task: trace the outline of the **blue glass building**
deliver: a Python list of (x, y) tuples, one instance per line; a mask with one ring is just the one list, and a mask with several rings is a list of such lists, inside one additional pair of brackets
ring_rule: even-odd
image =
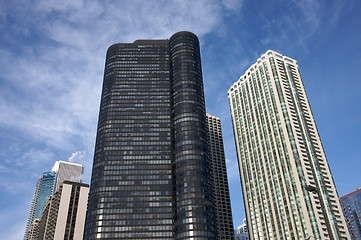
[(357, 240), (355, 239), (360, 240), (361, 238), (361, 187), (353, 192), (344, 196), (340, 198), (341, 203), (350, 233), (352, 239)]
[(54, 172), (44, 172), (40, 177), (37, 183), (31, 205), (27, 222), (26, 229), (24, 237), (24, 239), (28, 239), (28, 229), (29, 231), (31, 225), (34, 220), (41, 217), (42, 213), (43, 210), (49, 198), (53, 193), (55, 184), (55, 179), (56, 173)]

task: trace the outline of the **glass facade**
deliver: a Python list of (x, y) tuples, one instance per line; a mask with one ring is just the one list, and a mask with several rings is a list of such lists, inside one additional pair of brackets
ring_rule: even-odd
[(349, 229), (351, 237), (353, 240), (357, 240), (361, 239), (361, 187), (353, 192), (344, 196), (340, 198), (340, 200)]
[(84, 239), (215, 239), (212, 193), (207, 148), (203, 88), (198, 38), (193, 34), (186, 31), (174, 35), (168, 40), (138, 40), (133, 43), (117, 44), (111, 46), (107, 53), (92, 174)]
[(205, 112), (201, 64), (198, 39), (193, 34), (185, 33), (180, 33), (173, 35), (170, 39), (170, 50), (171, 60), (170, 64), (171, 72), (171, 82), (172, 86), (171, 99), (172, 132), (173, 142), (173, 176), (175, 191), (174, 195), (175, 211), (174, 225), (175, 231), (174, 239), (188, 239), (191, 237), (201, 237), (205, 239), (211, 239), (215, 238), (213, 203), (207, 145), (205, 119)]
[[(302, 81), (296, 61), (270, 50), (260, 57), (231, 88), (228, 92), (235, 138), (248, 226), (251, 239), (303, 239), (309, 237), (317, 239), (350, 239), (338, 200), (337, 193), (317, 129)], [(306, 186), (312, 186), (313, 192), (306, 191)]]
[(35, 219), (39, 219), (41, 216), (45, 206), (51, 195), (53, 194), (55, 182), (55, 177), (56, 173), (54, 172), (44, 172), (40, 177), (37, 183), (32, 201), (30, 209), (28, 218), (25, 232), (24, 239), (28, 239), (28, 232), (30, 229), (31, 224), (32, 224)]

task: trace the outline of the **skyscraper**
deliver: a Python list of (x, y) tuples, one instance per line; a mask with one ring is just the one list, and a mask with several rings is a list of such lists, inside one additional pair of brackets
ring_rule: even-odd
[(213, 116), (209, 114), (206, 114), (207, 135), (208, 141), (209, 157), (211, 165), (212, 180), (214, 196), (216, 223), (217, 239), (234, 239), (234, 233), (232, 215), (229, 193), (226, 165), (224, 150), (222, 133), (221, 124), (220, 118)]
[(83, 166), (80, 164), (70, 162), (60, 161), (56, 161), (52, 169), (52, 171), (56, 173), (56, 180), (55, 189), (58, 189), (61, 183), (62, 183), (66, 180), (72, 181), (75, 182), (81, 182), (81, 176), (83, 172)]
[(32, 239), (39, 239), (43, 240), (52, 239), (56, 240), (59, 239), (82, 239), (84, 230), (86, 209), (88, 196), (89, 185), (70, 181), (65, 181), (60, 184), (58, 188), (47, 203), (42, 214), (41, 219), (35, 226), (37, 235)]
[(29, 233), (31, 226), (31, 225), (35, 219), (39, 219), (41, 216), (43, 210), (49, 198), (52, 194), (54, 189), (55, 179), (55, 172), (44, 172), (40, 177), (36, 185), (33, 198), (31, 204), (30, 208), (27, 222), (24, 236), (24, 240), (29, 238)]
[(205, 112), (201, 63), (198, 38), (193, 34), (188, 32), (175, 33), (169, 40), (138, 40), (133, 43), (114, 44), (107, 51), (92, 175), (84, 239), (191, 239), (216, 239), (213, 196), (207, 145), (205, 118)]
[(24, 235), (24, 239), (28, 239), (28, 232), (30, 229), (31, 225), (35, 219), (39, 219), (41, 216), (45, 206), (50, 197), (55, 191), (59, 186), (59, 184), (66, 180), (71, 180), (76, 182), (80, 182), (81, 180), (80, 178), (84, 167), (80, 164), (73, 163), (60, 161), (56, 161), (51, 172), (44, 172), (40, 177), (37, 183), (31, 205)]
[(298, 68), (297, 61), (270, 50), (258, 59), (231, 87), (228, 92), (240, 172), (247, 220), (251, 239), (349, 239), (349, 235), (339, 202), (336, 189), (311, 110)]
[(350, 234), (352, 239), (355, 240), (361, 239), (361, 188), (358, 189), (340, 198), (341, 204), (343, 208), (345, 217), (349, 228)]

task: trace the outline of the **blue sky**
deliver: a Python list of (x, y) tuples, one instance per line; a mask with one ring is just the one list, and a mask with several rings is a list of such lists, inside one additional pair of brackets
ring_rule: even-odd
[(50, 170), (57, 159), (85, 164), (84, 182), (89, 184), (91, 170), (106, 50), (111, 44), (119, 42), (132, 42), (137, 39), (167, 39), (177, 31), (186, 30), (196, 33), (200, 38), (207, 113), (221, 117), (222, 122), (235, 226), (240, 225), (245, 217), (227, 95), (227, 90), (261, 54), (271, 49), (297, 60), (304, 83), (339, 195), (344, 195), (361, 186), (361, 158), (358, 151), (361, 147), (361, 78), (359, 73), (361, 64), (361, 2), (357, 0), (276, 0), (270, 1), (262, 0), (199, 0), (195, 1), (167, 0), (150, 1), (82, 0), (0, 0), (0, 239), (21, 239), (23, 235), (31, 200), (36, 182), (42, 172)]

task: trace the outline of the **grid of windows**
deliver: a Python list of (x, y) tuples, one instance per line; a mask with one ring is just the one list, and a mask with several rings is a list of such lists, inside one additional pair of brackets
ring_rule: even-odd
[(234, 239), (234, 235), (232, 215), (229, 193), (228, 183), (224, 150), (222, 132), (221, 127), (221, 123), (219, 118), (207, 114), (206, 117), (207, 132), (209, 155), (210, 160), (211, 164), (212, 174), (212, 179), (214, 195), (215, 213), (216, 219), (216, 223), (217, 239)]
[(213, 195), (211, 184), (206, 136), (204, 98), (198, 38), (193, 33), (181, 32), (173, 35), (169, 40), (139, 40), (129, 44), (115, 44), (108, 49), (105, 68), (92, 175), (84, 239), (190, 239), (215, 239)]
[(24, 239), (28, 239), (30, 238), (29, 234), (28, 230), (29, 231), (34, 220), (40, 218), (47, 202), (49, 198), (53, 192), (56, 179), (56, 173), (52, 171), (53, 172), (44, 172), (40, 177), (37, 183), (32, 201), (30, 209), (28, 218), (25, 232)]
[(215, 239), (215, 235), (213, 205), (208, 153), (206, 135), (204, 98), (199, 47), (198, 39), (193, 34), (185, 33), (179, 33), (172, 36), (170, 40), (170, 47), (171, 61), (170, 63), (172, 84), (171, 93), (171, 110), (172, 122), (173, 148), (173, 177), (175, 189), (174, 197), (175, 213), (174, 228), (176, 229), (174, 239), (189, 239), (189, 237), (197, 237), (205, 239)]
[(341, 204), (343, 208), (344, 213), (350, 233), (352, 239), (354, 240), (361, 239), (361, 187), (353, 192), (342, 197), (340, 199)]
[(48, 201), (41, 216), (41, 218), (34, 227), (37, 234), (28, 239), (62, 239), (67, 240), (74, 239), (78, 239), (78, 237), (83, 235), (85, 209), (83, 206), (86, 202), (89, 185), (80, 183), (66, 181), (60, 184), (58, 188)]
[[(329, 238), (329, 231), (327, 227), (327, 221), (331, 223), (332, 236), (336, 239), (347, 239), (347, 232), (337, 199), (337, 194), (307, 98), (298, 69), (296, 61), (269, 50), (254, 64), (247, 71), (228, 91), (241, 176), (247, 217), (251, 239), (299, 239), (311, 236), (322, 239)], [(306, 184), (317, 187), (319, 194), (309, 193), (305, 188)], [(326, 207), (327, 217), (321, 208)]]
[[(138, 41), (133, 44), (117, 44), (108, 48), (98, 126), (93, 170), (85, 235), (87, 239), (103, 238), (124, 238), (141, 239), (145, 237), (150, 238), (169, 238), (172, 234), (172, 194), (171, 174), (170, 107), (169, 58), (168, 41), (160, 41), (146, 42)], [(154, 222), (146, 224), (147, 219), (155, 219), (162, 222), (162, 226), (157, 227)], [(125, 220), (131, 221), (133, 225), (129, 225)]]

